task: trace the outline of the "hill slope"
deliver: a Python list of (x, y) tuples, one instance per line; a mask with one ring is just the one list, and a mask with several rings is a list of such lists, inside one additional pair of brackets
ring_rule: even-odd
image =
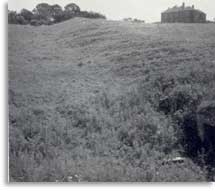
[[(67, 181), (68, 177), (78, 174), (78, 180), (89, 181), (194, 181), (205, 180), (205, 172), (198, 167), (190, 160), (180, 166), (162, 166), (162, 159), (197, 151), (184, 143), (184, 136), (180, 129), (185, 117), (203, 100), (214, 100), (215, 96), (215, 24), (142, 24), (138, 23), (83, 19), (77, 18), (66, 22), (51, 26), (34, 27), (9, 25), (8, 50), (10, 129), (10, 179), (16, 181)], [(167, 97), (173, 97), (176, 101), (181, 93), (188, 101), (180, 101), (181, 107), (168, 113), (159, 107), (160, 101)]]

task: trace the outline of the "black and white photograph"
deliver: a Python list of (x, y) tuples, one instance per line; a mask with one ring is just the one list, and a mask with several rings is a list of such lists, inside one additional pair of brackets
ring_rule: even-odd
[(215, 1), (211, 0), (29, 0), (9, 0), (6, 12), (7, 16), (7, 64), (6, 69), (8, 73), (7, 81), (8, 133), (8, 183), (67, 183), (71, 184), (100, 183), (204, 183), (215, 182)]

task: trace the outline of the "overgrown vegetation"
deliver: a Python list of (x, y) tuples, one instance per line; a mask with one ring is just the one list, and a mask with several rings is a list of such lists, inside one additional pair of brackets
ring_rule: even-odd
[(18, 13), (15, 11), (8, 11), (8, 23), (11, 24), (17, 24), (24, 25), (29, 24), (34, 26), (45, 25), (49, 25), (65, 21), (72, 18), (76, 17), (80, 17), (96, 19), (100, 18), (101, 19), (105, 19), (107, 18), (103, 15), (99, 13), (94, 12), (82, 11), (81, 10), (79, 6), (73, 3), (71, 3), (65, 6), (64, 9), (59, 5), (58, 4), (52, 5), (50, 5), (46, 3), (40, 3), (32, 10), (34, 11), (30, 11), (26, 9), (22, 9), (20, 13)]
[[(107, 92), (91, 100), (90, 105), (70, 105), (69, 103), (56, 106), (55, 108), (34, 107), (23, 108), (18, 114), (14, 102), (10, 110), (10, 168), (11, 180), (18, 181), (103, 181), (136, 181), (140, 182), (163, 181), (206, 181), (208, 176), (208, 168), (204, 157), (195, 139), (198, 139), (198, 135), (195, 131), (190, 131), (186, 125), (182, 130), (182, 125), (186, 119), (186, 117), (196, 105), (190, 107), (190, 103), (195, 103), (196, 100), (195, 93), (204, 93), (199, 90), (187, 89), (186, 84), (181, 90), (179, 85), (175, 86), (172, 91), (176, 91), (174, 100), (171, 102), (174, 109), (182, 95), (190, 100), (182, 99), (179, 105), (184, 108), (175, 109), (168, 117), (153, 106), (157, 104), (156, 99), (152, 95), (156, 96), (160, 88), (161, 84), (150, 86), (156, 88), (148, 92), (144, 91), (148, 88), (141, 86), (119, 97), (114, 98)], [(170, 163), (165, 165), (164, 161), (178, 156), (188, 157), (184, 163), (180, 164)], [(152, 103), (148, 102), (150, 96)], [(214, 179), (210, 176), (210, 180)]]
[(42, 107), (26, 108), (15, 115), (13, 113), (17, 108), (10, 108), (11, 117), (10, 118), (10, 172), (12, 180), (21, 181), (68, 181), (68, 177), (72, 177), (76, 175), (79, 177), (76, 181), (151, 181), (206, 181), (206, 171), (199, 167), (189, 159), (183, 164), (163, 164), (164, 159), (171, 159), (184, 153), (180, 148), (180, 143), (177, 137), (177, 127), (170, 118), (166, 118), (165, 115), (155, 111), (151, 104), (147, 103), (146, 98), (140, 88), (118, 98), (111, 99), (112, 96), (105, 92), (94, 100), (90, 105), (84, 105), (76, 106), (67, 104), (59, 106), (55, 108), (46, 108)]
[[(90, 182), (101, 181), (136, 181), (140, 182), (161, 181), (214, 181), (214, 167), (209, 158), (213, 160), (201, 144), (197, 129), (196, 111), (201, 102), (215, 100), (214, 25), (162, 25), (142, 25), (126, 22), (117, 22), (81, 19), (77, 18), (55, 26), (34, 28), (24, 26), (20, 27), (14, 26), (9, 26), (9, 155), (10, 181), (51, 181), (75, 182), (82, 181)], [(183, 163), (166, 162), (177, 157), (185, 157)]]

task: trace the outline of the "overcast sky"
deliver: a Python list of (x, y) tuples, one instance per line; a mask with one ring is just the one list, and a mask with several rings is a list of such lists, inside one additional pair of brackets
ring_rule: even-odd
[(188, 6), (195, 5), (195, 8), (199, 9), (203, 11), (207, 14), (207, 19), (212, 20), (215, 16), (215, 0), (9, 0), (9, 6), (8, 4), (10, 10), (16, 10), (18, 11), (24, 8), (31, 10), (39, 3), (44, 2), (51, 4), (58, 4), (63, 7), (67, 4), (72, 2), (78, 4), (82, 10), (94, 11), (99, 12), (107, 16), (108, 19), (118, 20), (124, 18), (129, 17), (142, 19), (148, 22), (154, 22), (160, 20), (160, 13), (165, 10), (169, 7), (173, 7), (175, 5), (181, 5), (183, 1)]

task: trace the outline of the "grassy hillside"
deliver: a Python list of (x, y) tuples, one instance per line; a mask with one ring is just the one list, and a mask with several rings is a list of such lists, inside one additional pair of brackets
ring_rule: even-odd
[[(215, 100), (215, 24), (151, 24), (83, 19), (78, 18), (52, 26), (42, 26), (38, 27), (9, 25), (8, 61), (9, 79), (9, 135), (10, 181), (204, 181), (213, 180), (208, 175), (207, 164), (200, 161), (202, 154), (198, 147), (198, 136), (191, 119), (197, 107), (203, 100)], [(163, 160), (180, 156), (189, 157), (183, 164), (164, 164)], [(162, 107), (162, 100), (174, 100), (173, 108)]]

